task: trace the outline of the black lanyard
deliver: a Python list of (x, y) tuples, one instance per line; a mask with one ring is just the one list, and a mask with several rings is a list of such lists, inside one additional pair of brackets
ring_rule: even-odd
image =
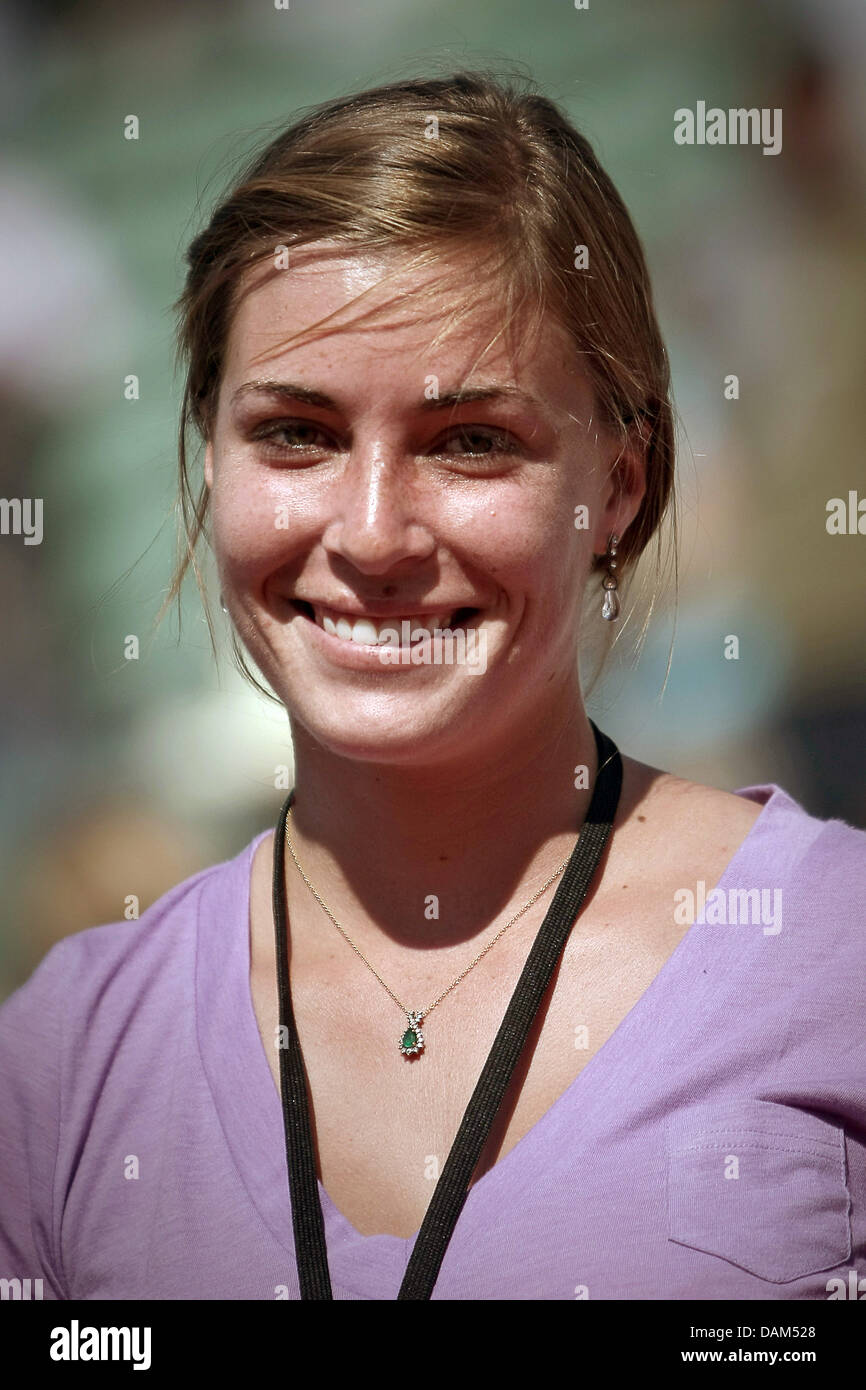
[[(472, 1177), (539, 1006), (602, 857), (615, 816), (621, 790), (622, 766), (618, 748), (592, 723), (598, 754), (598, 771), (584, 825), (532, 947), (435, 1188), (414, 1245), (398, 1295), (398, 1300), (430, 1300), (450, 1238), (467, 1196)], [(296, 1259), (302, 1300), (333, 1300), (303, 1060), (293, 1012), (288, 969), (288, 940), (284, 874), (286, 818), (294, 797), (294, 789), (285, 801), (275, 830), (273, 898), (281, 1035), (280, 1074), (288, 1175)]]

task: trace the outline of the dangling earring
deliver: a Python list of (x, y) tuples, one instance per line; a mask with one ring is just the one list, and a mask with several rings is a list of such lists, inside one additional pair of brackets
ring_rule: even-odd
[(228, 608), (224, 600), (223, 592), (220, 592), (219, 598), (220, 606), (223, 612), (229, 612)]
[(618, 619), (620, 607), (617, 595), (617, 580), (615, 572), (617, 567), (616, 557), (618, 542), (618, 537), (614, 533), (609, 537), (606, 555), (607, 563), (607, 572), (603, 579), (603, 589), (604, 593), (602, 609), (602, 618), (611, 621)]

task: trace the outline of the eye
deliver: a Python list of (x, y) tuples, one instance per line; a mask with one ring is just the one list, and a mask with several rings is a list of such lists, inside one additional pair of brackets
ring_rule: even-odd
[(256, 441), (266, 441), (266, 452), (282, 455), (293, 453), (300, 454), (322, 446), (315, 441), (329, 438), (321, 426), (313, 422), (301, 420), (279, 420), (265, 423), (253, 431), (251, 438)]
[[(480, 459), (519, 452), (519, 443), (508, 431), (497, 429), (467, 425), (454, 430), (448, 438), (466, 447), (460, 447), (455, 455)], [(433, 451), (445, 457), (455, 457), (454, 453), (443, 447)], [(480, 443), (480, 447), (474, 447)]]
[[(296, 457), (318, 452), (332, 446), (333, 442), (327, 430), (315, 422), (301, 419), (283, 419), (265, 422), (254, 429), (249, 436), (252, 440), (263, 445), (263, 453), (284, 459), (292, 455)], [(519, 443), (508, 431), (489, 427), (467, 425), (457, 427), (446, 436), (443, 444), (432, 451), (434, 455), (444, 458), (475, 460), (483, 470), (486, 461), (500, 459), (502, 455), (519, 453)]]

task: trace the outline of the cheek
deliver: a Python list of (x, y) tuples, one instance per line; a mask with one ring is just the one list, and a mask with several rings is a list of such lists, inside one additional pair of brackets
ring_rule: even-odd
[(221, 564), (236, 570), (255, 570), (265, 563), (274, 563), (292, 549), (292, 542), (302, 531), (298, 509), (293, 506), (291, 527), (287, 528), (285, 522), (285, 497), (274, 475), (250, 470), (229, 457), (218, 466), (211, 494), (211, 512), (214, 547)]
[(491, 497), (467, 515), (457, 537), (465, 556), (478, 567), (495, 577), (506, 588), (511, 585), (529, 594), (536, 592), (571, 594), (579, 585), (580, 577), (588, 562), (588, 551), (591, 544), (586, 532), (574, 528), (573, 505), (565, 490), (551, 480), (549, 486), (521, 489), (514, 495)]

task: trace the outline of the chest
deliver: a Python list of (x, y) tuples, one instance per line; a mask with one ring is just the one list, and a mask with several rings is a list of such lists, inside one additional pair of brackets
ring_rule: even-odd
[[(424, 1021), (424, 1054), (409, 1060), (399, 1053), (398, 1040), (407, 1025), (395, 1003), (337, 933), (311, 957), (301, 945), (290, 965), (293, 1005), (311, 1093), (319, 1175), (331, 1200), (361, 1235), (387, 1233), (409, 1239), (418, 1229), (544, 913), (539, 910), (525, 921), (520, 939), (498, 944)], [(667, 893), (631, 895), (625, 889), (621, 902), (607, 902), (578, 920), (545, 995), (474, 1176), (474, 1182), (517, 1146), (575, 1081), (655, 979), (687, 928), (674, 922)], [(250, 985), (257, 1022), (275, 1086), (279, 1089), (279, 1054), (274, 1045), (278, 1016), (272, 926), (265, 902), (260, 902), (261, 920), (251, 922), (254, 949)], [(388, 978), (388, 985), (412, 1008), (425, 1008), (467, 963), (455, 958), (447, 964), (438, 958), (409, 982)]]

